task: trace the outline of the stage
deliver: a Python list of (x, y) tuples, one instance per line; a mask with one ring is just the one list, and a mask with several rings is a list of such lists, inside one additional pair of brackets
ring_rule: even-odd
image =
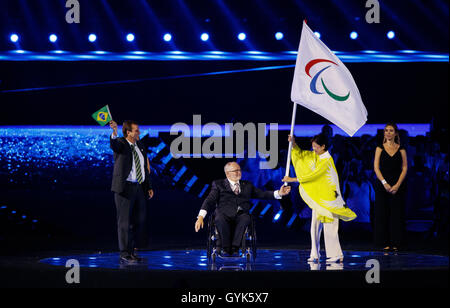
[[(143, 251), (139, 254), (144, 260), (140, 264), (127, 265), (121, 264), (117, 253), (87, 252), (48, 254), (43, 258), (39, 256), (14, 258), (3, 257), (0, 261), (3, 275), (0, 279), (0, 286), (5, 287), (109, 287), (204, 288), (260, 288), (333, 287), (448, 287), (448, 257), (410, 252), (388, 253), (376, 251), (345, 251), (344, 262), (327, 264), (323, 257), (319, 263), (308, 263), (309, 251), (292, 249), (259, 249), (256, 259), (252, 262), (246, 262), (245, 258), (217, 259), (215, 263), (208, 262), (205, 250), (198, 249), (190, 250), (157, 250)], [(65, 263), (70, 259), (79, 261), (80, 269), (80, 284), (68, 284), (65, 279), (68, 268)], [(380, 283), (369, 284), (366, 280), (367, 272), (372, 269), (369, 260), (377, 260), (380, 266)]]

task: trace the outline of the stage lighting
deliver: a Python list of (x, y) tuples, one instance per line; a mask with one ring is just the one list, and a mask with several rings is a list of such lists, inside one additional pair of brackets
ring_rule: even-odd
[(264, 216), (272, 205), (271, 204), (267, 204), (263, 210), (261, 211), (259, 216), (262, 217)]
[(95, 42), (97, 38), (95, 34), (90, 34), (88, 37), (89, 41), (91, 42)]
[(281, 208), (276, 214), (273, 219), (273, 222), (275, 222), (279, 220), (283, 212), (283, 211)]
[(321, 34), (318, 32), (314, 32), (314, 33), (316, 36), (317, 37), (320, 39), (321, 38)]
[(277, 32), (275, 35), (276, 40), (282, 40), (284, 36), (282, 32)]
[(128, 42), (133, 42), (135, 38), (134, 34), (130, 33), (128, 34), (127, 34), (126, 38)]
[(246, 34), (242, 32), (238, 34), (238, 38), (241, 42), (242, 41), (246, 39)]
[(55, 43), (58, 39), (57, 35), (53, 34), (52, 33), (49, 37), (49, 41), (53, 43)]
[(395, 32), (391, 30), (391, 32), (390, 30), (387, 34), (388, 39), (392, 39), (395, 38)]
[(16, 34), (12, 34), (10, 37), (11, 42), (15, 43), (18, 42), (19, 38), (20, 37)]
[(207, 33), (202, 33), (200, 37), (202, 41), (207, 41), (209, 38), (209, 34)]
[(358, 35), (358, 33), (354, 31), (353, 30), (350, 34), (350, 38), (354, 40), (357, 39)]
[(288, 222), (286, 226), (289, 228), (291, 227), (295, 220), (298, 214), (293, 214), (293, 215)]
[(172, 40), (172, 35), (170, 33), (166, 33), (163, 37), (164, 41), (168, 42)]

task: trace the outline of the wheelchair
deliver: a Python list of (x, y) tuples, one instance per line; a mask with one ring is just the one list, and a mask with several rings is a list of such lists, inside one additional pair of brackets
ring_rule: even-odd
[[(256, 244), (256, 235), (255, 224), (253, 216), (250, 213), (250, 224), (246, 228), (244, 232), (242, 237), (240, 249), (242, 253), (238, 258), (245, 258), (247, 263), (255, 262), (254, 261), (256, 258), (257, 253)], [(220, 243), (220, 236), (217, 229), (215, 225), (215, 214), (213, 213), (209, 216), (208, 225), (207, 252), (208, 264), (214, 264), (219, 254), (217, 247), (222, 245), (217, 244)], [(238, 257), (219, 257), (225, 259), (235, 259)]]

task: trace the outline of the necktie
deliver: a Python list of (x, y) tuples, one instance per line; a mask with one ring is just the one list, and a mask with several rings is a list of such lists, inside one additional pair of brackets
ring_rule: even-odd
[(239, 183), (237, 183), (236, 182), (235, 187), (233, 191), (237, 196), (239, 193)]
[(133, 155), (134, 163), (135, 161), (136, 174), (136, 178), (139, 184), (142, 184), (143, 180), (141, 179), (143, 178), (142, 176), (141, 165), (140, 160), (138, 154), (135, 149), (136, 145), (131, 145)]

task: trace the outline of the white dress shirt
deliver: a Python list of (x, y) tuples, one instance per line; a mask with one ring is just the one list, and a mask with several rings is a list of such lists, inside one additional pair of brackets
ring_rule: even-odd
[[(235, 187), (238, 182), (233, 181), (227, 178), (230, 184), (230, 187), (234, 193)], [(202, 216), (204, 219), (206, 216), (208, 211), (201, 209), (197, 217), (200, 216)], [(279, 195), (279, 191), (277, 190), (275, 191), (274, 192), (274, 196), (276, 199), (280, 199), (283, 198)], [(241, 191), (241, 186), (239, 183), (239, 194)]]
[[(142, 181), (145, 181), (145, 176), (144, 161), (144, 157), (137, 145), (132, 143), (126, 139), (125, 139), (128, 143), (130, 147), (134, 145), (136, 147), (134, 147), (138, 155), (140, 162), (142, 178)], [(126, 180), (130, 182), (137, 183), (136, 165), (135, 164), (134, 156), (132, 156), (132, 168)], [(118, 137), (113, 134), (111, 136), (112, 139), (116, 139)]]

